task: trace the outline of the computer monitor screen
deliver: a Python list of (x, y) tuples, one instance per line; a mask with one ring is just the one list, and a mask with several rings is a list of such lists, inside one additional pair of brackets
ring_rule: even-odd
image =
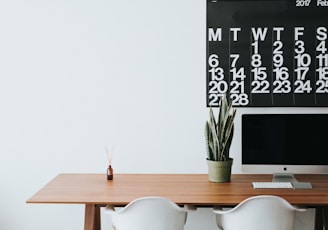
[(242, 171), (252, 173), (299, 173), (328, 173), (328, 114), (242, 114)]

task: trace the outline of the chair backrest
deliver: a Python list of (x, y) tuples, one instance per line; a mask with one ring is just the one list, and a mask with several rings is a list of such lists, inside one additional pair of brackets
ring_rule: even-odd
[(131, 202), (126, 206), (118, 211), (114, 211), (114, 209), (106, 208), (111, 215), (112, 223), (115, 229), (120, 230), (183, 230), (184, 225), (187, 217), (187, 213), (185, 209), (179, 206), (173, 202), (165, 198), (161, 197), (144, 197), (135, 200)]
[(243, 201), (235, 207), (229, 210), (224, 211), (222, 210), (213, 210), (216, 214), (217, 220), (217, 224), (220, 229), (229, 230), (234, 230), (238, 229), (247, 230), (293, 230), (294, 226), (295, 213), (298, 211), (304, 211), (307, 209), (302, 209), (296, 208), (289, 203), (284, 199), (277, 196), (263, 195), (251, 197)]

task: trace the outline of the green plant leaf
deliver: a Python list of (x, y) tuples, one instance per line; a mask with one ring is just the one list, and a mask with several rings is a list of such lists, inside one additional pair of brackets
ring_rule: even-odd
[(236, 109), (233, 108), (232, 103), (228, 100), (225, 94), (220, 99), (220, 107), (216, 121), (212, 107), (210, 107), (209, 116), (209, 121), (206, 122), (205, 134), (206, 136), (207, 153), (208, 159), (218, 161), (225, 161), (230, 159), (229, 154), (234, 132), (234, 121), (236, 113)]
[(210, 132), (211, 132), (210, 129), (209, 124), (210, 123), (206, 122), (205, 127), (205, 137), (206, 147), (207, 157), (209, 160), (213, 160), (214, 159), (214, 155), (212, 154), (214, 154), (212, 150), (213, 146), (212, 139)]

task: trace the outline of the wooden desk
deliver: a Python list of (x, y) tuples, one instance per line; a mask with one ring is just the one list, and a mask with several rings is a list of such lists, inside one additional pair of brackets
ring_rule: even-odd
[(84, 230), (100, 230), (100, 207), (110, 204), (117, 206), (123, 206), (137, 198), (145, 196), (161, 196), (166, 197), (180, 205), (188, 204), (200, 207), (211, 207), (216, 205), (225, 206), (234, 206), (250, 196), (268, 194), (281, 196), (292, 204), (316, 208), (315, 230), (322, 230), (324, 224), (328, 220), (327, 216), (328, 198), (328, 175), (296, 175), (295, 177), (301, 182), (311, 182), (314, 189), (306, 190), (282, 189), (252, 189), (251, 181), (270, 181), (273, 175), (248, 175), (244, 174), (232, 175), (232, 179), (230, 183), (210, 183), (206, 174), (114, 174), (114, 181), (106, 181), (106, 174), (60, 174), (29, 199), (28, 198), (27, 203), (62, 204), (85, 204), (85, 225)]

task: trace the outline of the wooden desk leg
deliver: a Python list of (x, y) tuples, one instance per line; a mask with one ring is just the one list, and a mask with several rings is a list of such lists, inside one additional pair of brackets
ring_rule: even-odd
[(315, 225), (314, 229), (317, 230), (323, 230), (327, 229), (328, 217), (328, 207), (316, 207), (315, 218)]
[(95, 210), (95, 219), (94, 226), (94, 230), (101, 230), (101, 218), (100, 207), (101, 207), (100, 205), (96, 205)]
[(86, 204), (85, 207), (85, 215), (84, 230), (101, 230), (100, 211), (100, 206), (98, 206), (94, 204)]

